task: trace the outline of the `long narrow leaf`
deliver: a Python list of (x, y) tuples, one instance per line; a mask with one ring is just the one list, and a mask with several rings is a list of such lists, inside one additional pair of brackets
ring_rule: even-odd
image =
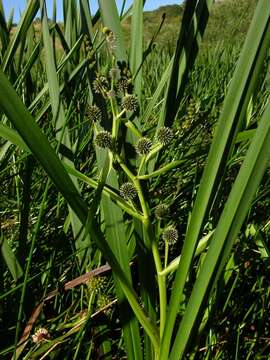
[(169, 349), (169, 344), (178, 309), (178, 305), (182, 295), (186, 279), (195, 250), (197, 242), (210, 201), (214, 195), (214, 191), (218, 186), (218, 175), (222, 169), (231, 150), (236, 135), (239, 128), (239, 113), (241, 113), (246, 93), (245, 92), (253, 69), (258, 59), (257, 56), (261, 47), (269, 21), (270, 6), (268, 0), (260, 0), (242, 52), (229, 89), (219, 121), (214, 140), (212, 144), (192, 213), (187, 232), (178, 269), (175, 280), (171, 299), (169, 307), (168, 319), (165, 330), (162, 348), (162, 353), (166, 359)]
[(123, 34), (117, 8), (115, 1), (116, 0), (110, 0), (109, 2), (106, 0), (99, 0), (99, 7), (102, 19), (104, 26), (108, 27), (114, 34), (116, 38), (116, 46), (114, 51), (116, 56), (118, 60), (123, 61), (127, 61), (127, 55), (125, 50)]
[(140, 66), (142, 62), (143, 50), (143, 0), (134, 0), (133, 3), (132, 9), (131, 32), (131, 42), (130, 61), (130, 65), (132, 73), (134, 76), (137, 73), (137, 75), (135, 79), (135, 92), (140, 99), (141, 95), (142, 75), (142, 69), (140, 69), (138, 73), (137, 72)]
[(2, 256), (14, 280), (15, 281), (16, 281), (22, 277), (23, 273), (22, 269), (15, 255), (9, 245), (6, 238), (1, 233), (0, 241), (0, 245)]
[(9, 65), (13, 60), (15, 52), (16, 52), (19, 45), (22, 37), (26, 34), (26, 32), (31, 24), (39, 8), (39, 1), (37, 0), (32, 0), (28, 1), (27, 6), (13, 36), (11, 42), (10, 42), (6, 51), (1, 65), (1, 70), (6, 71)]
[(190, 340), (197, 319), (201, 316), (200, 310), (203, 303), (213, 287), (216, 283), (219, 275), (224, 266), (239, 231), (249, 209), (253, 198), (262, 178), (268, 164), (270, 157), (270, 125), (269, 121), (270, 113), (270, 104), (269, 104), (261, 120), (244, 162), (241, 168), (224, 209), (214, 235), (198, 278), (194, 286), (187, 308), (180, 325), (171, 353), (170, 360), (176, 360), (181, 359)]

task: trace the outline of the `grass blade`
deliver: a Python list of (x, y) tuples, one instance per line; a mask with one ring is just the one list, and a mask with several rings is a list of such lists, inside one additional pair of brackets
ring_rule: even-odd
[(130, 56), (129, 57), (130, 65), (132, 74), (135, 75), (137, 73), (137, 75), (134, 81), (135, 92), (139, 99), (141, 98), (142, 74), (142, 69), (140, 69), (138, 73), (137, 72), (140, 66), (142, 62), (143, 56), (143, 0), (134, 0), (133, 3), (132, 9), (131, 32)]
[[(47, 139), (38, 126), (15, 91), (3, 72), (0, 71), (0, 108), (6, 115), (20, 134), (27, 145), (51, 178), (61, 193), (75, 212), (78, 217), (83, 224), (87, 223), (88, 213), (88, 209), (86, 204), (81, 197), (71, 179), (67, 173), (61, 162), (49, 144)], [(117, 275), (123, 290), (137, 318), (149, 336), (155, 349), (159, 349), (159, 335), (156, 326), (152, 324), (139, 304), (134, 290), (130, 287), (130, 283), (118, 262), (104, 238), (93, 216), (92, 226), (90, 230), (90, 235), (98, 247), (102, 252), (114, 271)]]
[(108, 27), (114, 34), (116, 38), (116, 46), (114, 51), (116, 56), (117, 60), (122, 61), (127, 61), (127, 55), (125, 49), (123, 34), (115, 0), (110, 0), (109, 2), (106, 0), (99, 0), (99, 7), (101, 15), (101, 16), (104, 26)]
[[(52, 44), (52, 39), (50, 38), (47, 15), (46, 6), (44, 2), (43, 8), (42, 19), (43, 39), (45, 51), (46, 59), (45, 63), (47, 72), (49, 91), (53, 114), (55, 123), (56, 133), (56, 137), (60, 143), (60, 141), (69, 149), (71, 149), (71, 144), (66, 123), (63, 105), (61, 101), (60, 89), (59, 86), (54, 58), (54, 54)], [(78, 250), (82, 245), (85, 249), (86, 244), (90, 244), (90, 238), (82, 232), (82, 225), (78, 218), (71, 208), (69, 209), (71, 218), (71, 222), (76, 246)], [(78, 190), (78, 184), (76, 179), (73, 179), (74, 184)], [(71, 164), (71, 162), (66, 159), (64, 161)], [(69, 9), (68, 14), (71, 10), (70, 6)]]
[(257, 56), (261, 47), (269, 21), (269, 14), (270, 10), (268, 1), (262, 0), (259, 3), (239, 61), (226, 98), (215, 135), (206, 164), (190, 220), (182, 252), (180, 263), (177, 272), (169, 308), (168, 319), (165, 330), (162, 350), (166, 349), (163, 354), (167, 354), (169, 349), (169, 342), (173, 329), (179, 302), (181, 298), (189, 268), (196, 248), (197, 240), (200, 234), (203, 222), (210, 207), (210, 202), (213, 198), (218, 186), (220, 172), (223, 170), (232, 147), (239, 127), (239, 113), (241, 113), (243, 103), (249, 104), (244, 101), (246, 94), (246, 90), (253, 70), (258, 58)]
[(1, 251), (3, 259), (5, 262), (15, 282), (16, 282), (22, 277), (23, 273), (22, 269), (19, 263), (19, 262), (14, 254), (7, 241), (7, 240), (1, 232), (0, 243)]
[(39, 1), (37, 0), (31, 0), (29, 1), (28, 1), (26, 9), (25, 9), (21, 19), (12, 38), (4, 55), (3, 60), (1, 66), (2, 71), (6, 71), (11, 63), (14, 59), (15, 52), (16, 52), (20, 43), (22, 38), (26, 35), (26, 33), (32, 22), (39, 8)]
[(270, 157), (270, 150), (269, 146), (270, 140), (270, 125), (269, 121), (270, 113), (270, 103), (265, 111), (247, 154), (228, 199), (214, 235), (198, 278), (195, 284), (185, 313), (179, 327), (171, 353), (170, 360), (176, 360), (182, 357), (191, 338), (191, 334), (197, 320), (202, 315), (200, 311), (201, 307), (207, 296), (216, 283), (223, 268), (239, 231), (250, 207), (253, 198), (256, 192), (269, 161)]

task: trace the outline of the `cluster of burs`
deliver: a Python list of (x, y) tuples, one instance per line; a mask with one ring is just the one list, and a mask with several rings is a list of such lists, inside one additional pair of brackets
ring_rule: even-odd
[[(94, 71), (95, 76), (91, 83), (91, 89), (94, 94), (94, 100), (91, 105), (87, 105), (86, 114), (88, 119), (94, 127), (94, 143), (97, 149), (107, 149), (111, 155), (113, 161), (125, 161), (120, 159), (121, 147), (120, 141), (123, 141), (119, 129), (121, 124), (125, 125), (136, 139), (133, 146), (139, 158), (138, 162), (139, 164), (136, 176), (140, 175), (142, 167), (163, 148), (169, 146), (172, 142), (175, 135), (171, 128), (164, 126), (158, 127), (152, 138), (144, 135), (139, 128), (135, 119), (140, 117), (140, 102), (134, 91), (133, 83), (134, 79), (126, 63), (117, 61), (114, 55), (117, 40), (113, 32), (105, 27), (103, 30), (104, 38), (103, 44), (106, 45), (106, 56), (109, 58), (110, 68), (103, 73), (99, 70)], [(135, 184), (131, 181), (127, 181), (120, 186), (119, 192), (121, 197), (127, 202), (132, 203), (138, 195), (138, 190)], [(178, 233), (175, 227), (171, 225), (165, 229), (161, 239), (169, 244), (174, 244), (178, 238)], [(95, 52), (86, 38), (85, 45), (86, 53), (90, 61), (92, 71), (95, 67)], [(168, 210), (167, 206), (163, 204), (158, 204), (153, 214), (159, 222)], [(104, 117), (111, 118), (111, 129), (104, 129), (103, 125), (104, 121)], [(95, 99), (99, 99), (99, 101), (95, 103)]]

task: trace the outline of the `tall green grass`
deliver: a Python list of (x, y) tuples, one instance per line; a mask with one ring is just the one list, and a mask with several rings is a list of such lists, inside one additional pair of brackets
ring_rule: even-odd
[[(0, 174), (2, 180), (1, 233), (2, 274), (0, 278), (1, 320), (3, 339), (1, 355), (16, 358), (86, 358), (170, 359), (197, 358), (203, 352), (205, 358), (228, 357), (228, 340), (222, 345), (224, 334), (215, 323), (217, 315), (221, 323), (227, 320), (229, 308), (235, 309), (232, 299), (241, 279), (237, 249), (255, 249), (262, 264), (269, 259), (269, 248), (263, 234), (267, 233), (269, 219), (260, 220), (252, 213), (261, 201), (268, 205), (267, 173), (270, 154), (268, 52), (270, 40), (270, 8), (268, 0), (259, 0), (243, 47), (223, 49), (218, 47), (199, 52), (213, 5), (212, 0), (187, 0), (173, 53), (150, 46), (145, 50), (143, 39), (143, 1), (135, 0), (129, 12), (131, 19), (130, 49), (126, 47), (121, 20), (115, 2), (100, 1), (98, 14), (92, 14), (86, 0), (63, 2), (64, 26), (49, 21), (45, 2), (32, 0), (28, 4), (12, 36), (0, 2), (1, 39), (0, 106), (1, 163)], [(257, 350), (264, 356), (269, 349), (257, 343), (246, 343), (241, 333), (248, 322), (248, 314), (258, 314), (262, 320), (268, 306), (260, 306), (254, 299), (243, 319), (236, 325), (232, 319), (229, 325), (238, 332), (233, 355), (251, 358)], [(100, 268), (106, 261), (110, 266), (111, 274), (83, 276), (87, 271)], [(32, 20), (41, 9), (40, 38), (36, 33)], [(50, 332), (37, 342), (29, 334), (36, 334), (39, 326)], [(264, 276), (255, 280), (252, 290), (262, 292), (264, 281)], [(266, 303), (270, 294), (262, 293), (260, 298)], [(244, 274), (250, 267), (245, 260)], [(54, 3), (54, 21), (58, 11)], [(58, 289), (51, 294), (52, 286)]]

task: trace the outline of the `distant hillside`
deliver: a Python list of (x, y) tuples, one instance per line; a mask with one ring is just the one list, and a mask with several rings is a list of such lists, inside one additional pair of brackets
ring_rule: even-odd
[[(238, 43), (242, 42), (248, 29), (250, 23), (258, 0), (216, 0), (210, 15), (210, 19), (208, 23), (204, 42), (207, 46), (211, 45), (215, 45), (220, 42)], [(144, 12), (144, 34), (146, 43), (150, 40), (161, 22), (163, 13), (166, 14), (165, 22), (159, 35), (157, 41), (161, 46), (174, 45), (177, 37), (180, 26), (180, 23), (184, 9), (184, 5), (170, 5), (166, 6), (163, 6), (153, 11)], [(127, 19), (123, 24), (123, 26), (126, 31), (126, 38), (129, 39), (130, 19)]]
[[(213, 6), (209, 21), (207, 25), (206, 32), (204, 38), (204, 46), (214, 46), (221, 42), (225, 43), (234, 44), (241, 43), (245, 37), (255, 9), (258, 0), (217, 0)], [(162, 21), (163, 14), (165, 14), (165, 20), (156, 40), (157, 45), (167, 49), (175, 46), (181, 23), (181, 19), (184, 11), (184, 5), (170, 5), (160, 7), (153, 11), (144, 12), (144, 40), (146, 45), (152, 38)], [(122, 22), (126, 43), (128, 44), (130, 37), (130, 25), (131, 19), (129, 18)], [(35, 19), (34, 25), (37, 38), (40, 38), (40, 19)], [(58, 38), (56, 38), (56, 47), (62, 48)], [(11, 32), (14, 33), (15, 25)], [(60, 27), (63, 25), (60, 22)]]

